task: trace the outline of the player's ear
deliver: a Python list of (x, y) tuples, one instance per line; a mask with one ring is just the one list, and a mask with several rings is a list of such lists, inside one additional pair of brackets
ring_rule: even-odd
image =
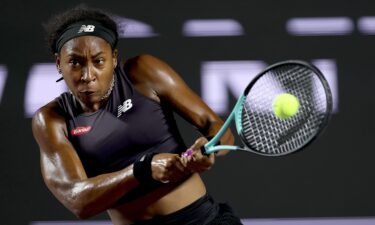
[(60, 58), (60, 57), (58, 53), (56, 53), (54, 54), (55, 58), (55, 63), (58, 71), (61, 75), (60, 61), (61, 63)]
[[(56, 53), (54, 54), (55, 58), (55, 61), (57, 70), (60, 75), (62, 75), (62, 71), (60, 65), (60, 57), (58, 53)], [(57, 80), (55, 81), (58, 82), (60, 81), (63, 80), (63, 77), (62, 77)]]
[(116, 67), (118, 62), (117, 63), (118, 51), (117, 49), (114, 49), (112, 54), (112, 58), (114, 67)]

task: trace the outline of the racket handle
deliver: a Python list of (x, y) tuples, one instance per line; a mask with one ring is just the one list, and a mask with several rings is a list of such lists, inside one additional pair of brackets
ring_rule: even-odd
[(206, 152), (206, 149), (204, 145), (203, 147), (202, 145), (201, 150), (202, 155), (209, 156), (210, 154)]
[[(201, 149), (202, 156), (203, 155), (208, 156), (212, 153), (207, 153), (206, 149), (206, 145), (211, 146), (209, 145), (208, 144), (207, 142), (207, 144), (202, 146)], [(206, 138), (208, 141), (209, 142), (215, 137), (213, 136), (206, 136)], [(215, 145), (220, 145), (221, 143), (220, 138)]]
[[(184, 152), (183, 152), (181, 156), (184, 157), (188, 157), (192, 155), (193, 154), (193, 150), (190, 148), (188, 149)], [(203, 146), (201, 146), (201, 149), (200, 147), (202, 155), (208, 156), (211, 154), (206, 152), (206, 148), (205, 145)], [(207, 137), (208, 140), (210, 140), (214, 137)], [(220, 145), (220, 140), (219, 143)]]
[(192, 155), (193, 154), (193, 150), (190, 148), (188, 149), (184, 152), (182, 153), (182, 157), (188, 157)]
[[(209, 152), (209, 153), (207, 152), (206, 147), (207, 146), (203, 146), (200, 148), (202, 155), (208, 156), (213, 153), (216, 153), (217, 151), (224, 150), (228, 150), (233, 151), (240, 150), (241, 148), (237, 146), (227, 145), (219, 145), (221, 146), (216, 146), (212, 147), (208, 150)], [(187, 157), (192, 155), (193, 154), (193, 150), (189, 148), (189, 149), (182, 153), (182, 157)]]
[[(182, 157), (188, 157), (192, 155), (193, 154), (193, 150), (189, 148), (190, 149), (188, 149), (184, 152), (182, 153)], [(204, 145), (203, 147), (202, 145), (201, 150), (202, 155), (208, 156), (210, 154), (206, 153), (206, 151)]]

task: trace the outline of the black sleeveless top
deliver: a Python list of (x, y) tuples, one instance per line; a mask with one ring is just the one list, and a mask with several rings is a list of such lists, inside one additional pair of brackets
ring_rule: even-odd
[(57, 99), (60, 106), (64, 111), (68, 132), (68, 138), (72, 143), (82, 162), (88, 177), (92, 177), (100, 174), (114, 172), (122, 169), (133, 163), (136, 159), (147, 152), (166, 152), (179, 154), (187, 149), (183, 141), (177, 128), (173, 113), (171, 109), (167, 104), (159, 103), (139, 93), (132, 85), (130, 81), (127, 77), (122, 67), (116, 66), (114, 77), (115, 80), (113, 89), (106, 104), (96, 112), (90, 114), (82, 113), (82, 110), (78, 102), (73, 95), (67, 92), (60, 95)]

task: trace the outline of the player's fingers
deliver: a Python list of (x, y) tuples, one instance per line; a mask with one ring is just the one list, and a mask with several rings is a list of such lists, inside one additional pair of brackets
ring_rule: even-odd
[(190, 148), (193, 150), (195, 151), (193, 152), (198, 152), (198, 151), (200, 152), (202, 147), (208, 142), (206, 138), (205, 137), (201, 137), (199, 138), (198, 138)]
[(184, 156), (184, 154), (182, 154), (180, 158), (180, 161), (184, 167), (186, 167), (188, 162), (188, 156)]
[(185, 165), (187, 165), (186, 161), (184, 164), (182, 157), (180, 160), (180, 161), (175, 164), (176, 170), (180, 173), (186, 175), (190, 174), (191, 172), (191, 170)]
[(214, 164), (215, 162), (215, 153), (212, 153), (208, 155), (208, 157), (211, 163)]

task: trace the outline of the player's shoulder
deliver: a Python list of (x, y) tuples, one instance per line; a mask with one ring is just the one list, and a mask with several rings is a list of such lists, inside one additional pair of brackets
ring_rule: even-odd
[(130, 78), (133, 83), (150, 83), (159, 82), (161, 78), (160, 74), (161, 75), (167, 75), (164, 71), (168, 70), (169, 66), (163, 61), (155, 56), (148, 54), (142, 54), (136, 56), (132, 58), (127, 59), (124, 63), (124, 71)]
[(49, 126), (47, 125), (51, 124), (65, 123), (64, 115), (63, 112), (56, 99), (55, 99), (38, 109), (34, 114), (32, 118), (32, 122), (33, 128), (44, 127)]
[(143, 53), (143, 54), (138, 55), (131, 58), (125, 60), (124, 64), (126, 65), (124, 66), (131, 66), (129, 67), (136, 66), (144, 66), (149, 65), (149, 67), (151, 62), (151, 65), (155, 63), (159, 63), (163, 61), (159, 58), (153, 55), (147, 53)]
[(164, 62), (164, 61), (157, 57), (150, 54), (141, 54), (134, 57), (125, 60), (124, 65), (124, 70), (129, 73), (134, 74), (153, 75), (159, 71), (164, 69), (169, 66)]

